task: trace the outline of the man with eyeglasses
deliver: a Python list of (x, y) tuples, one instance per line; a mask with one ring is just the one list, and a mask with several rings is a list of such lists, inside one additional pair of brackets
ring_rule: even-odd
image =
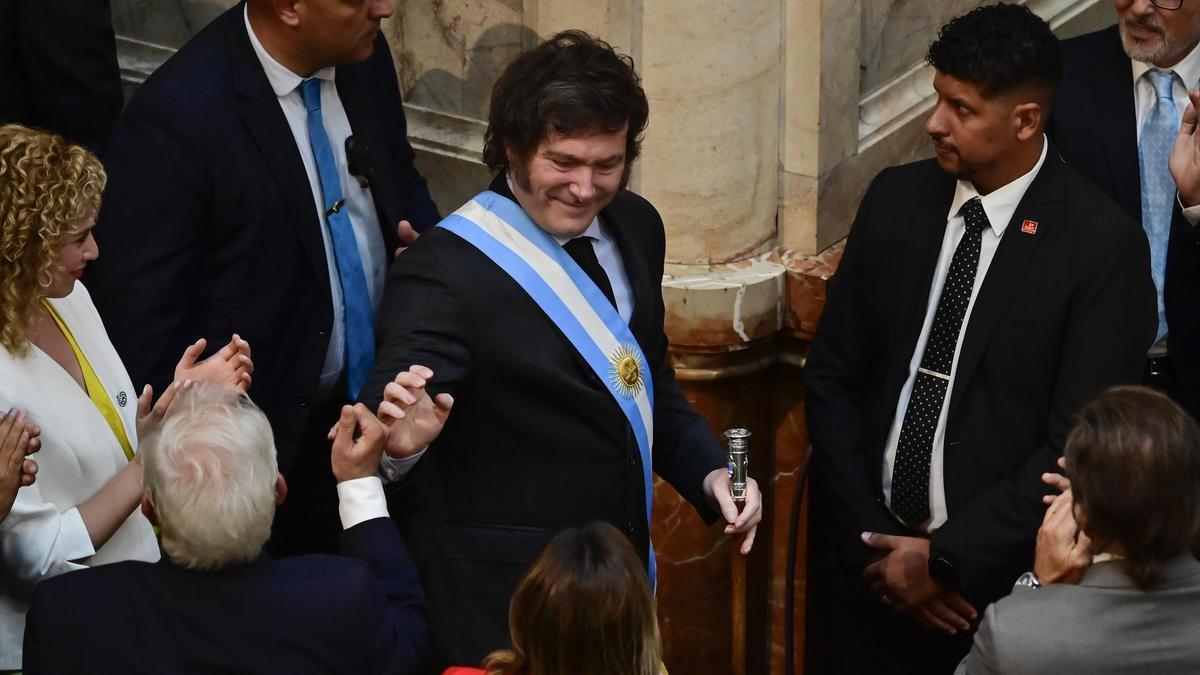
[(1194, 295), (1200, 284), (1200, 156), (1195, 113), (1189, 111), (1189, 101), (1200, 102), (1195, 90), (1200, 80), (1200, 0), (1114, 0), (1118, 23), (1112, 27), (1065, 41), (1063, 48), (1063, 77), (1047, 132), (1063, 158), (1108, 194), (1145, 229), (1151, 248), (1151, 272), (1158, 295), (1158, 328), (1155, 343), (1147, 354), (1142, 383), (1174, 396), (1193, 417), (1200, 418), (1200, 304)]

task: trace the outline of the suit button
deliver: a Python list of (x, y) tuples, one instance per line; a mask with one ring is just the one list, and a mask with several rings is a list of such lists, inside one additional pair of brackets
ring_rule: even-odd
[(298, 406), (302, 408), (306, 408), (310, 405), (307, 397), (303, 396), (299, 396), (297, 399)]
[(625, 526), (626, 531), (631, 534), (634, 533), (634, 525), (632, 521), (626, 521)]
[(324, 338), (324, 337), (328, 337), (328, 331), (324, 330), (319, 330), (317, 334), (319, 335), (317, 336)]

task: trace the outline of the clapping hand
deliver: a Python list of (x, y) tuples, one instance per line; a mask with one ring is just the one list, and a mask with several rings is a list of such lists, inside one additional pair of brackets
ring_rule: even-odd
[(22, 412), (14, 409), (6, 413), (0, 412), (0, 520), (7, 516), (14, 502), (19, 487), (33, 485), (38, 468), (36, 462), (27, 456), (40, 449), (40, 428), (35, 424)]
[(422, 365), (413, 365), (406, 371), (400, 373), (384, 388), (384, 399), (378, 407), (378, 417), (389, 430), (385, 450), (392, 458), (401, 458), (413, 455), (425, 448), (439, 435), (454, 403), (451, 395), (443, 393), (431, 398), (425, 388), (427, 383), (433, 376), (433, 371)]
[(254, 367), (249, 343), (235, 333), (228, 344), (207, 359), (197, 362), (208, 342), (202, 337), (186, 349), (175, 369), (175, 381), (210, 381), (228, 384), (247, 392), (251, 384)]
[[(186, 380), (182, 382), (177, 380), (168, 386), (157, 402), (153, 401), (153, 389), (149, 384), (145, 385), (142, 393), (138, 398), (136, 427), (139, 444), (161, 424), (180, 390), (191, 385), (191, 380)], [(134, 455), (134, 461), (138, 461), (139, 455)]]
[(1200, 204), (1200, 136), (1197, 132), (1198, 115), (1197, 110), (1200, 106), (1200, 91), (1189, 91), (1190, 103), (1182, 116), (1178, 133), (1169, 158), (1169, 167), (1177, 187), (1182, 205), (1188, 207)]
[(365, 405), (359, 403), (353, 406), (343, 406), (339, 420), (330, 432), (332, 442), (332, 469), (338, 483), (376, 475), (388, 430), (369, 410)]

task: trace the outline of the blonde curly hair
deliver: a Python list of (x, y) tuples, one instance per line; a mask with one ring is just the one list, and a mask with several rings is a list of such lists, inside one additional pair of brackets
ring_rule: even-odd
[(94, 216), (98, 211), (107, 176), (95, 155), (57, 135), (11, 124), (0, 126), (0, 283), (0, 345), (14, 355), (24, 355), (29, 349), (29, 339), (42, 291), (52, 280), (52, 269), (57, 260), (59, 247), (81, 219)]

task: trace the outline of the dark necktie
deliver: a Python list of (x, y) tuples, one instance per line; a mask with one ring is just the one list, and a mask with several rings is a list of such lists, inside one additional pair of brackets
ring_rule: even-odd
[(930, 518), (929, 490), (930, 468), (933, 442), (951, 376), (958, 336), (967, 311), (978, 267), (983, 231), (990, 224), (977, 196), (965, 203), (960, 212), (963, 216), (966, 231), (955, 250), (937, 306), (930, 334), (918, 370), (902, 424), (893, 469), (891, 488), (891, 509), (905, 524), (916, 527)]
[(593, 246), (593, 237), (584, 235), (574, 238), (563, 245), (564, 249), (570, 256), (596, 284), (615, 309), (616, 308), (615, 295), (609, 279), (599, 262)]

